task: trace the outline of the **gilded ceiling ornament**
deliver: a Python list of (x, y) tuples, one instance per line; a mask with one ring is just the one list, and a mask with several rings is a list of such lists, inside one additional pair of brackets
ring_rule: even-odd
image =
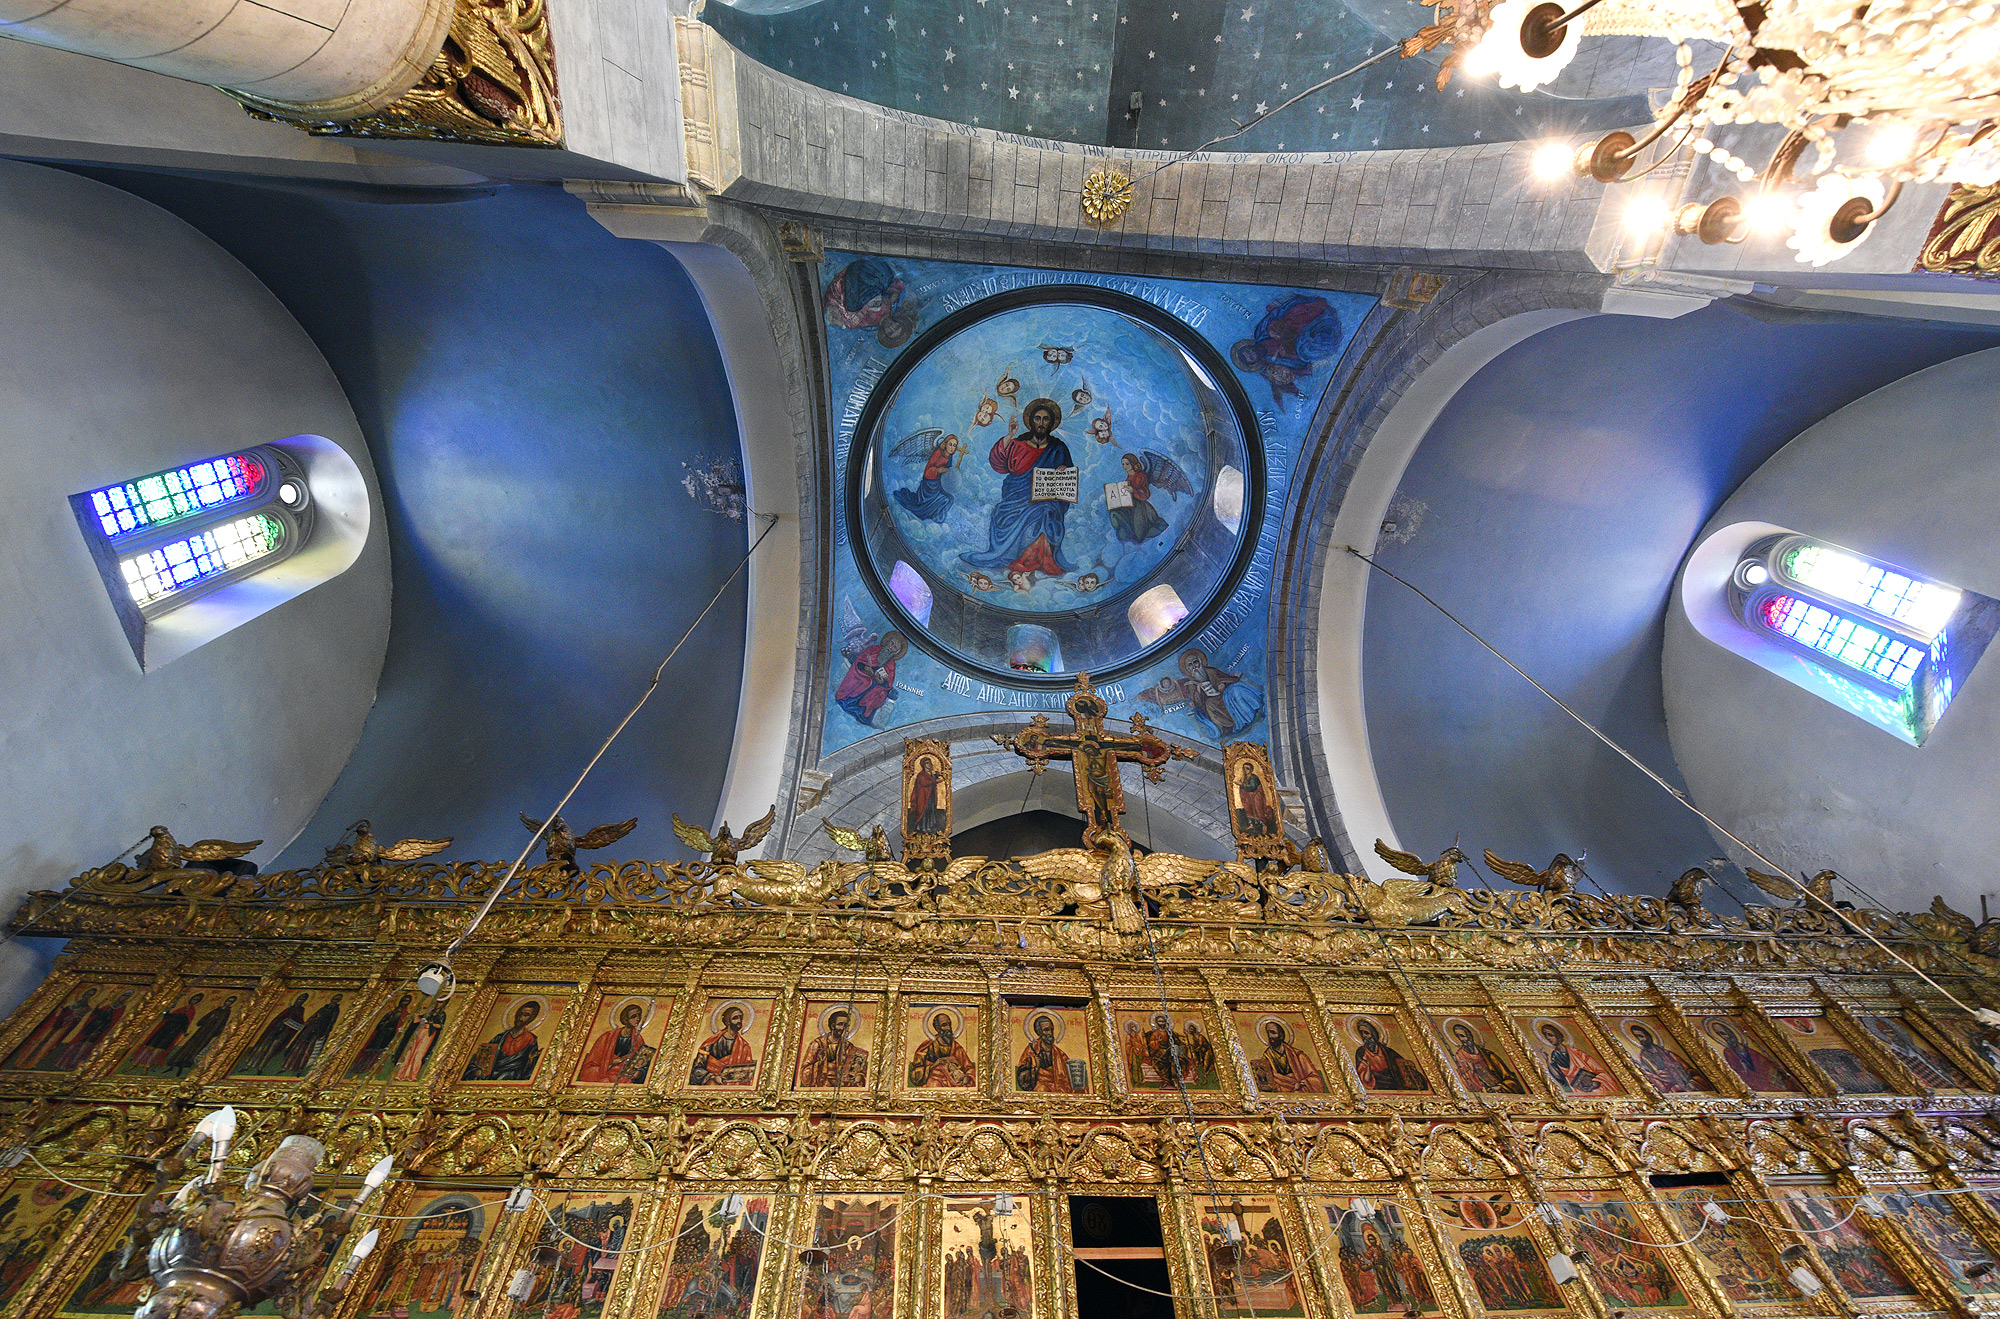
[(499, 145), (558, 147), (564, 139), (547, 7), (539, 0), (458, 0), (445, 44), (417, 84), (382, 110), (358, 118), (335, 120), (314, 115), (313, 108), (263, 100), (240, 92), (231, 92), (252, 116), (292, 123), (316, 135), (398, 139), (430, 139)]
[(1100, 166), (1087, 174), (1083, 180), (1081, 206), (1087, 217), (1100, 226), (1112, 225), (1123, 216), (1133, 202), (1134, 192), (1131, 177), (1111, 166)]
[(1966, 274), (1991, 278), (2000, 277), (2000, 184), (1982, 187), (1954, 186), (1936, 219), (1930, 235), (1920, 255), (1918, 269), (1933, 272)]

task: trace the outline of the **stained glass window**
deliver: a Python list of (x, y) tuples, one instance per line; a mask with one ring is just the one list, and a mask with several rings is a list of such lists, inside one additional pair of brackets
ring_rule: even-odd
[(153, 527), (250, 498), (261, 490), (268, 476), (266, 465), (256, 455), (246, 452), (220, 457), (91, 491), (87, 498), (105, 537), (117, 541)]
[(1899, 689), (1907, 689), (1926, 652), (1898, 638), (1829, 609), (1791, 595), (1778, 594), (1763, 602), (1759, 610), (1763, 622), (1778, 633), (1833, 659)]
[(273, 554), (284, 546), (285, 525), (272, 515), (258, 513), (220, 523), (121, 560), (120, 568), (134, 603), (148, 606), (222, 573)]
[(1963, 597), (1956, 589), (1917, 580), (1856, 555), (1822, 545), (1809, 543), (1786, 550), (1780, 561), (1785, 573), (1800, 584), (1904, 624), (1927, 636), (1934, 636), (1945, 625)]

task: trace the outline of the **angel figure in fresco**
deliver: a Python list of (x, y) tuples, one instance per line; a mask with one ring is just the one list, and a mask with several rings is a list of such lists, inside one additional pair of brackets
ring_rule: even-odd
[(1030, 1018), (1028, 1025), (1032, 1037), (1019, 1055), (1015, 1069), (1017, 1090), (1046, 1093), (1073, 1093), (1068, 1057), (1057, 1045), (1058, 1024), (1054, 1016), (1041, 1011)]
[(1604, 1091), (1609, 1083), (1609, 1070), (1602, 1061), (1569, 1039), (1568, 1032), (1553, 1021), (1545, 1021), (1536, 1026), (1536, 1033), (1546, 1045), (1545, 1067), (1552, 1082), (1562, 1094), (1593, 1095)]
[(649, 1013), (641, 1002), (627, 1002), (619, 1008), (615, 1025), (600, 1033), (585, 1056), (576, 1079), (582, 1083), (644, 1083), (657, 1049), (645, 1041), (643, 1033)]
[(891, 456), (912, 459), (923, 454), (923, 472), (917, 487), (893, 490), (894, 497), (911, 515), (922, 521), (942, 523), (953, 502), (953, 496), (942, 487), (942, 478), (963, 456), (965, 446), (958, 436), (934, 428), (918, 431), (900, 441), (891, 451)]
[(1377, 1023), (1365, 1017), (1356, 1020), (1352, 1028), (1359, 1042), (1354, 1051), (1355, 1068), (1365, 1089), (1372, 1091), (1430, 1091), (1429, 1083), (1420, 1066), (1403, 1056), (1384, 1039)]
[(929, 1038), (916, 1047), (909, 1065), (907, 1081), (911, 1088), (955, 1088), (972, 1086), (974, 1079), (974, 1066), (971, 1058), (957, 1038), (953, 1016), (945, 1011), (932, 1014), (927, 1026)]
[(1310, 1056), (1291, 1042), (1289, 1030), (1283, 1022), (1273, 1017), (1259, 1023), (1266, 1050), (1249, 1061), (1259, 1090), (1277, 1093), (1325, 1093), (1328, 1087), (1322, 1072)]
[(1305, 397), (1294, 381), (1312, 372), (1318, 363), (1334, 355), (1341, 346), (1341, 329), (1338, 315), (1323, 296), (1293, 293), (1273, 301), (1248, 337), (1232, 344), (1231, 359), (1240, 370), (1262, 376), (1270, 386), (1275, 402), (1282, 402), (1286, 396)]
[(1471, 1025), (1463, 1020), (1455, 1020), (1447, 1026), (1452, 1046), (1451, 1060), (1467, 1088), (1477, 1093), (1499, 1093), (1528, 1094), (1527, 1089), (1516, 1072), (1498, 1053), (1481, 1043)]
[(1264, 698), (1262, 691), (1239, 676), (1211, 667), (1207, 653), (1195, 647), (1182, 652), (1178, 662), (1183, 678), (1164, 677), (1137, 694), (1137, 699), (1157, 704), (1162, 710), (1184, 702), (1198, 723), (1217, 741), (1247, 728), (1263, 710)]
[(1151, 450), (1144, 450), (1136, 455), (1128, 452), (1121, 455), (1124, 483), (1129, 489), (1132, 501), (1129, 507), (1109, 509), (1109, 516), (1118, 539), (1134, 543), (1142, 543), (1168, 532), (1168, 522), (1154, 507), (1151, 501), (1155, 487), (1169, 492), (1177, 502), (1181, 494), (1193, 496), (1196, 492), (1190, 480), (1172, 460)]
[(1062, 419), (1062, 409), (1050, 399), (1036, 397), (1023, 408), (1019, 421), (1027, 430), (1018, 434), (1012, 422), (1007, 435), (994, 443), (988, 457), (991, 468), (1003, 476), (1001, 494), (989, 517), (989, 546), (983, 551), (961, 555), (964, 564), (973, 568), (1056, 576), (1066, 575), (1073, 570), (1062, 555), (1069, 502), (1060, 499), (1033, 499), (1033, 473), (1039, 469), (1068, 469), (1076, 466), (1068, 445), (1055, 431)]

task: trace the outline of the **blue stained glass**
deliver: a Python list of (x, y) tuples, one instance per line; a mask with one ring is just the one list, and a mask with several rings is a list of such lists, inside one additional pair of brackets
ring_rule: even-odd
[(116, 540), (159, 525), (248, 498), (261, 490), (269, 475), (265, 463), (251, 453), (237, 453), (154, 474), (90, 492), (89, 500), (105, 537)]
[(282, 547), (286, 529), (278, 519), (265, 514), (254, 514), (219, 524), (124, 559), (119, 566), (134, 602), (144, 607), (242, 565), (270, 555)]
[(1900, 690), (1908, 689), (1926, 652), (1882, 631), (1797, 597), (1778, 594), (1759, 607), (1764, 623), (1784, 636)]

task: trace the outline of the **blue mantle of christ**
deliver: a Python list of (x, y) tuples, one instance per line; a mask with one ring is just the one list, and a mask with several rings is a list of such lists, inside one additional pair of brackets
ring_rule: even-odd
[[(1020, 561), (1037, 539), (1045, 537), (1055, 568), (1063, 574), (1074, 570), (1061, 553), (1069, 504), (1061, 500), (1032, 500), (1033, 470), (1070, 468), (1076, 465), (1064, 440), (1051, 433), (1045, 447), (1030, 460), (1033, 449), (1024, 436), (995, 442), (989, 461), (996, 471), (1006, 472), (1000, 496), (991, 514), (988, 551), (961, 555), (962, 561), (975, 568), (1007, 570)], [(1047, 565), (1022, 564), (1026, 570), (1047, 573)]]

